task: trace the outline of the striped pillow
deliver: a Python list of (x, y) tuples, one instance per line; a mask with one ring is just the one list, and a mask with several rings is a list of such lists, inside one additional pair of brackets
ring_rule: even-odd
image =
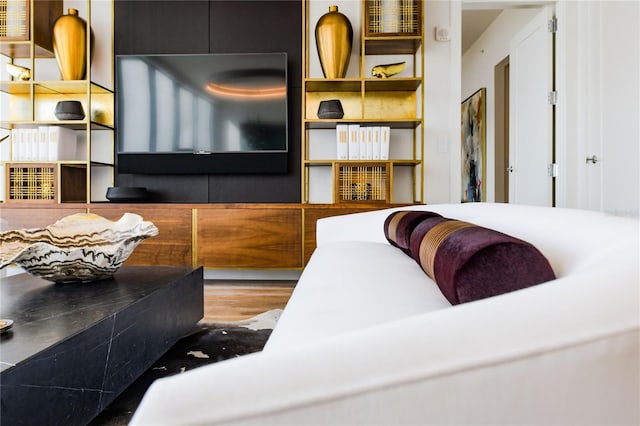
[(444, 296), (453, 304), (465, 303), (525, 288), (555, 279), (555, 275), (547, 259), (531, 244), (503, 233), (466, 222), (445, 218), (439, 215), (422, 217), (422, 221), (414, 225), (409, 241), (409, 250), (405, 252), (417, 261), (425, 272), (436, 282)]
[(392, 245), (401, 249), (406, 253), (410, 255), (410, 239), (414, 229), (418, 225), (426, 218), (435, 217), (443, 217), (437, 213), (425, 211), (397, 211), (388, 216), (384, 224), (384, 232), (387, 239)]

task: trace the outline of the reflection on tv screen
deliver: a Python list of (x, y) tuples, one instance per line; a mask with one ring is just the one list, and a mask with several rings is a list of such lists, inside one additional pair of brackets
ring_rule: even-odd
[(287, 151), (287, 106), (286, 53), (268, 53), (264, 54), (147, 55), (121, 55), (116, 58), (117, 144), (119, 153), (207, 153), (277, 151)]

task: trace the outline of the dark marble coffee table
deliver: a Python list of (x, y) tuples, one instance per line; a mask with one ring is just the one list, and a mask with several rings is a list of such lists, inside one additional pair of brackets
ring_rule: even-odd
[(23, 273), (0, 280), (0, 317), (14, 320), (13, 328), (0, 335), (0, 422), (5, 425), (35, 424), (42, 425), (81, 425), (89, 422), (178, 340), (190, 331), (203, 315), (203, 268), (161, 267), (123, 267), (111, 279), (85, 284), (54, 284)]

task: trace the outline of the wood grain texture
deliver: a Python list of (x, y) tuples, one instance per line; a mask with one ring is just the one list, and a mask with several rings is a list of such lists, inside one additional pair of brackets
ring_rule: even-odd
[(294, 289), (295, 281), (240, 281), (206, 280), (204, 288), (204, 316), (201, 322), (216, 322), (237, 321), (247, 319), (272, 309), (284, 309)]
[(197, 209), (197, 264), (210, 268), (252, 269), (281, 269), (302, 267), (301, 253), (302, 239), (302, 216), (300, 207), (282, 208), (275, 206), (271, 207), (245, 209), (241, 208), (219, 209)]
[(107, 205), (103, 207), (96, 205), (91, 206), (90, 211), (111, 220), (117, 220), (126, 212), (136, 213), (146, 220), (153, 222), (160, 232), (157, 236), (144, 240), (134, 251), (124, 265), (184, 265), (188, 266), (192, 264), (192, 211), (190, 207), (183, 208), (176, 206), (168, 208), (164, 205), (141, 205), (131, 204), (129, 205)]
[(43, 228), (54, 223), (58, 220), (69, 215), (77, 213), (85, 213), (86, 209), (84, 205), (74, 206), (69, 205), (64, 207), (57, 205), (56, 207), (42, 208), (43, 207), (23, 208), (8, 208), (2, 205), (0, 214), (1, 224), (0, 231), (18, 229), (39, 228)]

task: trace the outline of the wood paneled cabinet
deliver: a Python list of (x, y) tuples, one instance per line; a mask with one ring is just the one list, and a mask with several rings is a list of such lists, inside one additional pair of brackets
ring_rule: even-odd
[(76, 213), (91, 212), (112, 220), (117, 220), (126, 212), (136, 213), (158, 226), (159, 234), (142, 242), (127, 261), (126, 265), (201, 265), (208, 269), (229, 270), (300, 270), (306, 265), (316, 246), (315, 232), (317, 220), (324, 217), (380, 209), (379, 205), (366, 205), (347, 207), (336, 205), (269, 204), (124, 204), (97, 203), (93, 204), (63, 204), (48, 208), (41, 206), (18, 206), (2, 209), (2, 230), (45, 227), (66, 216)]
[(196, 210), (195, 227), (195, 248), (194, 263), (208, 268), (237, 269), (296, 269), (302, 267), (301, 255), (302, 239), (302, 211), (299, 207), (283, 205), (270, 208), (261, 207), (253, 208), (234, 207), (219, 209), (204, 208)]

